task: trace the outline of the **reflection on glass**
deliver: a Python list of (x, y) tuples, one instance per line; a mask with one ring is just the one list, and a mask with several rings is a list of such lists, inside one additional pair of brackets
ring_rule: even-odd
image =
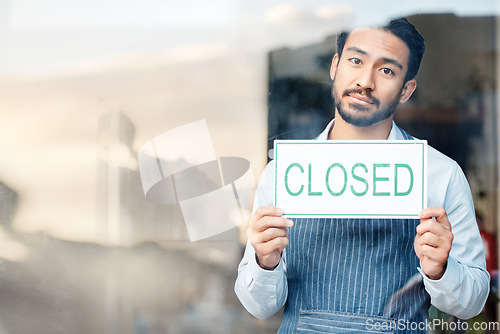
[[(255, 319), (243, 309), (232, 291), (245, 240), (245, 225), (191, 243), (183, 208), (176, 204), (157, 205), (144, 198), (138, 158), (140, 147), (162, 132), (206, 118), (214, 148), (210, 156), (220, 157), (222, 173), (238, 187), (238, 177), (247, 177), (247, 170), (236, 176), (226, 169), (225, 157), (237, 157), (247, 161), (258, 178), (275, 138), (313, 138), (331, 117), (329, 66), (335, 47), (335, 36), (345, 24), (377, 18), (384, 20), (397, 14), (394, 8), (413, 14), (421, 9), (434, 14), (416, 15), (410, 17), (429, 43), (416, 94), (398, 113), (398, 122), (415, 135), (428, 139), (431, 144), (460, 162), (469, 179), (477, 208), (483, 218), (486, 231), (497, 232), (498, 134), (497, 104), (498, 30), (497, 10), (488, 1), (474, 1), (474, 8), (450, 0), (446, 5), (460, 15), (440, 14), (444, 7), (428, 4), (393, 4), (382, 9), (371, 0), (356, 9), (350, 2), (336, 7), (326, 2), (295, 2), (295, 6), (266, 2), (241, 3), (223, 0), (208, 5), (199, 1), (134, 3), (111, 1), (97, 5), (93, 2), (0, 1), (0, 69), (1, 149), (0, 160), (0, 333), (218, 333), (275, 333), (281, 321), (280, 315), (264, 322)], [(205, 208), (219, 205), (220, 197), (205, 201)], [(208, 211), (188, 209), (198, 219)], [(252, 201), (248, 193), (238, 194), (239, 201)], [(234, 187), (226, 193), (234, 201)]]

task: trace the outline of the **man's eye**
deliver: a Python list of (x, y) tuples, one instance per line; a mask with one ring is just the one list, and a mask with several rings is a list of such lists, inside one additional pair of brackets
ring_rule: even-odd
[(350, 58), (349, 61), (356, 65), (360, 65), (361, 64), (361, 60), (357, 58)]
[(387, 68), (383, 68), (382, 71), (385, 75), (393, 75), (395, 74), (391, 69)]

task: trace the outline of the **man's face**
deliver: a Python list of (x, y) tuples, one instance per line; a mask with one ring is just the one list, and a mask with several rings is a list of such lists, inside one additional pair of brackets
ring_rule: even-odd
[(336, 54), (332, 62), (331, 75), (333, 82), (332, 94), (338, 115), (348, 123), (361, 127), (366, 127), (385, 120), (392, 121), (392, 117), (399, 103), (403, 103), (407, 101), (416, 87), (416, 80), (410, 80), (405, 85), (404, 80), (408, 67), (409, 49), (403, 41), (391, 33), (377, 28), (362, 28), (354, 30), (349, 34), (340, 60)]

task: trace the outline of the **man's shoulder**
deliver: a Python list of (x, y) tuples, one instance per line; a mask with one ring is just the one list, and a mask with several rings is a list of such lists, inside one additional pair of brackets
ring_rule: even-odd
[(267, 164), (264, 169), (263, 171), (263, 175), (266, 174), (273, 173), (273, 172), (275, 169), (275, 160), (273, 159), (271, 159)]
[[(432, 189), (438, 188), (447, 189), (453, 184), (459, 183), (464, 184), (467, 182), (464, 174), (457, 162), (431, 146), (428, 146), (428, 155), (427, 169), (429, 190), (432, 194)], [(432, 197), (431, 194), (428, 195)]]
[(456, 161), (439, 151), (433, 147), (429, 145), (428, 146), (428, 159), (429, 163), (442, 165), (445, 168), (454, 168), (458, 167), (458, 165)]
[[(457, 162), (428, 144), (427, 155), (429, 164), (439, 165), (440, 167), (448, 169), (454, 169), (458, 167)], [(396, 126), (397, 130), (399, 130), (400, 134), (400, 138), (406, 140), (410, 140), (414, 139), (419, 140), (420, 138), (415, 137), (409, 134), (403, 129)]]
[[(427, 145), (427, 167), (428, 181), (430, 186), (434, 184), (448, 184), (458, 175), (463, 173), (460, 167), (456, 161), (441, 152), (430, 145)], [(398, 127), (397, 129), (401, 132), (401, 139), (409, 140), (414, 139), (419, 139), (408, 134), (402, 129)]]

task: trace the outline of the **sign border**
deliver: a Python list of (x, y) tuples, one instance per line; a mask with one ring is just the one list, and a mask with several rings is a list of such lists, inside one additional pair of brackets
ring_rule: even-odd
[[(278, 182), (277, 178), (278, 168), (277, 169), (278, 149), (279, 145), (295, 144), (314, 145), (320, 145), (324, 144), (329, 145), (357, 144), (362, 145), (370, 144), (407, 145), (421, 145), (422, 161), (422, 195), (421, 210), (425, 209), (427, 205), (427, 147), (428, 145), (427, 140), (420, 140), (416, 139), (414, 140), (320, 140), (275, 140), (274, 143), (275, 178), (274, 187), (274, 206), (276, 206), (277, 200), (277, 188)], [(418, 218), (418, 214), (330, 214), (332, 213), (325, 214), (319, 213), (311, 214), (289, 213), (285, 212), (284, 216), (297, 217), (303, 216), (306, 217), (320, 217), (339, 218), (343, 217), (366, 218), (382, 218), (386, 217), (395, 218), (400, 217), (409, 218), (407, 217)]]

